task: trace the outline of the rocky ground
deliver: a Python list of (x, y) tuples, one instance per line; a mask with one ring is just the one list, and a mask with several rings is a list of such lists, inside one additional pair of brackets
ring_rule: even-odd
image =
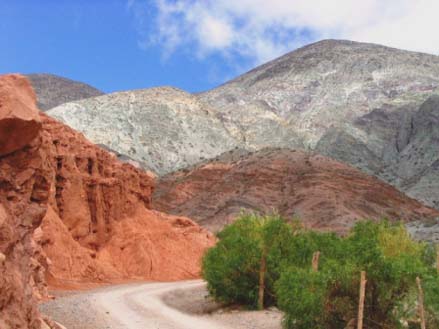
[(62, 324), (69, 329), (106, 329), (111, 328), (111, 322), (108, 316), (105, 312), (95, 307), (94, 302), (96, 302), (94, 295), (95, 290), (85, 291), (78, 291), (74, 292), (70, 291), (51, 291), (55, 299), (40, 304), (39, 308), (41, 313), (49, 316), (54, 320)]
[(223, 324), (231, 328), (242, 329), (281, 329), (282, 313), (274, 307), (263, 311), (251, 311), (236, 307), (224, 307), (214, 301), (209, 297), (208, 292), (205, 286), (195, 287), (196, 288), (175, 290), (167, 293), (162, 296), (163, 300), (166, 304), (183, 312), (191, 314), (199, 315)]

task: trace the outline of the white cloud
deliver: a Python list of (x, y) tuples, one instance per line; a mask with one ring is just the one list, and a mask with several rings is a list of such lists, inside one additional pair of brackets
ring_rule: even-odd
[[(162, 46), (165, 54), (169, 55), (181, 47), (201, 58), (213, 54), (220, 54), (232, 60), (236, 55), (246, 59), (253, 65), (269, 60), (297, 47), (310, 42), (325, 38), (336, 38), (378, 43), (401, 48), (439, 54), (439, 21), (437, 17), (439, 6), (439, 0), (152, 0), (158, 13), (153, 24), (154, 28), (148, 31), (149, 37), (148, 41)], [(130, 7), (135, 7), (134, 0), (130, 0)]]

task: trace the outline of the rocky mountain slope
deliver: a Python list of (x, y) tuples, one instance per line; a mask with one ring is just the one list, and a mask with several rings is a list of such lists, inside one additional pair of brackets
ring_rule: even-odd
[(410, 118), (404, 129), (400, 129), (399, 134), (405, 136), (404, 144), (398, 145), (399, 151), (396, 157), (390, 160), (385, 172), (380, 176), (385, 177), (390, 170), (389, 176), (394, 173), (392, 182), (413, 197), (420, 199), (433, 206), (439, 209), (439, 94), (429, 98)]
[(205, 249), (215, 242), (213, 235), (186, 217), (168, 215), (151, 209), (151, 196), (154, 185), (154, 176), (127, 163), (119, 163), (116, 156), (91, 143), (81, 134), (38, 111), (35, 105), (37, 99), (27, 79), (18, 75), (0, 76), (0, 218), (0, 328), (40, 329), (42, 322), (35, 306), (36, 299), (45, 294), (46, 278), (52, 284), (71, 285), (86, 282), (111, 282), (137, 278), (151, 280), (174, 280), (198, 277), (200, 268), (200, 259)]
[(303, 147), (351, 164), (369, 173), (376, 175), (407, 193), (431, 206), (439, 207), (439, 172), (435, 164), (439, 159), (436, 118), (439, 112), (438, 96), (429, 96), (439, 94), (439, 57), (390, 48), (378, 45), (336, 40), (325, 40), (299, 49), (253, 70), (218, 88), (200, 95), (200, 99), (209, 104), (216, 110), (230, 132), (252, 147), (278, 146), (283, 147)]
[[(230, 131), (238, 131), (249, 145), (290, 147), (298, 142), (309, 148), (314, 148), (325, 133), (335, 127), (349, 128), (354, 120), (368, 114), (383, 105), (397, 107), (407, 104), (421, 104), (432, 92), (439, 91), (439, 57), (430, 55), (405, 51), (378, 45), (336, 40), (325, 40), (301, 48), (261, 66), (217, 88), (200, 95), (200, 99), (211, 105), (218, 112)], [(288, 133), (286, 138), (280, 134), (271, 135), (277, 129), (284, 131), (292, 130), (296, 135)], [(380, 145), (371, 143), (372, 151), (378, 152)], [(358, 138), (365, 138), (364, 134), (358, 133)]]
[[(53, 115), (86, 134), (93, 142), (106, 144), (115, 150), (147, 165), (160, 175), (198, 162), (204, 158), (212, 158), (224, 151), (238, 147), (253, 150), (266, 147), (299, 148), (315, 151), (353, 165), (368, 173), (373, 174), (431, 206), (439, 207), (439, 177), (436, 163), (439, 159), (439, 146), (435, 122), (439, 109), (435, 95), (439, 95), (439, 56), (405, 51), (378, 45), (336, 40), (325, 40), (301, 48), (255, 69), (213, 90), (193, 96), (184, 93), (184, 102), (178, 92), (158, 89), (142, 91), (144, 95), (155, 95), (142, 100), (143, 106), (136, 101), (134, 107), (150, 110), (133, 111), (132, 98), (118, 94), (62, 105), (49, 112)], [(191, 111), (168, 110), (182, 107), (182, 103), (198, 104)], [(149, 134), (155, 142), (149, 146), (142, 145), (142, 139)], [(200, 109), (208, 109), (208, 120), (200, 114)], [(206, 131), (211, 133), (206, 139)]]
[(406, 196), (391, 186), (354, 168), (323, 156), (305, 152), (286, 149), (264, 149), (254, 153), (228, 153), (187, 170), (182, 170), (165, 176), (160, 180), (154, 193), (153, 202), (157, 209), (178, 215), (189, 216), (205, 227), (217, 231), (235, 219), (242, 210), (263, 213), (277, 211), (286, 218), (299, 218), (309, 227), (340, 232), (346, 232), (356, 220), (368, 218), (373, 219), (387, 218), (391, 220), (402, 220), (407, 222), (423, 219), (439, 219), (439, 211), (426, 207), (417, 201)]
[(28, 74), (27, 77), (30, 81), (37, 95), (38, 106), (41, 110), (45, 111), (64, 103), (97, 96), (104, 94), (97, 89), (89, 85), (51, 74), (41, 73), (39, 74)]
[(149, 169), (161, 174), (196, 163), (204, 159), (214, 157), (236, 146), (237, 142), (228, 134), (221, 121), (213, 115), (209, 107), (198, 101), (196, 97), (175, 88), (166, 87), (115, 93), (95, 98), (87, 99), (62, 105), (49, 111), (49, 115), (62, 120), (75, 129), (81, 131), (92, 141), (98, 144), (103, 144), (116, 151), (132, 158), (144, 164)]

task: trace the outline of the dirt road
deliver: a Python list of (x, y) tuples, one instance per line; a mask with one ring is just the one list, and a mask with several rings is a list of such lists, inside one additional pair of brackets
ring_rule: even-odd
[[(50, 316), (70, 329), (215, 329), (280, 328), (281, 315), (273, 311), (223, 313), (215, 315), (192, 314), (188, 312), (183, 312), (171, 306), (170, 299), (174, 299), (176, 303), (181, 305), (200, 302), (193, 298), (194, 294), (200, 297), (200, 292), (205, 292), (205, 283), (200, 280), (163, 283), (141, 283), (112, 286), (85, 292), (80, 292), (62, 297), (41, 305), (42, 312)], [(176, 291), (185, 292), (175, 294)]]
[(142, 285), (128, 288), (122, 287), (102, 292), (97, 295), (98, 304), (111, 315), (115, 325), (110, 328), (119, 329), (125, 328), (136, 329), (204, 329), (208, 328), (215, 329), (230, 329), (228, 328), (204, 319), (183, 313), (166, 305), (159, 296), (173, 290), (191, 288), (205, 284), (201, 281), (191, 281), (189, 282), (155, 283)]

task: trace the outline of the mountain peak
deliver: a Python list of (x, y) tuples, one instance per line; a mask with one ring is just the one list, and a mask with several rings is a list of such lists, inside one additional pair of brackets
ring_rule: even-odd
[(37, 95), (38, 106), (41, 110), (45, 111), (64, 103), (81, 99), (98, 96), (104, 94), (101, 91), (87, 84), (52, 74), (48, 73), (34, 73), (25, 75), (30, 81)]
[(439, 56), (416, 52), (403, 50), (372, 43), (366, 43), (347, 40), (329, 39), (325, 39), (307, 45), (289, 52), (284, 55), (255, 68), (229, 82), (229, 83), (240, 82), (253, 79), (262, 72), (264, 74), (256, 79), (259, 80), (278, 77), (285, 73), (290, 75), (302, 71), (310, 72), (315, 66), (321, 71), (326, 67), (330, 72), (335, 65), (343, 66), (347, 69), (351, 68), (353, 70), (357, 69), (364, 70), (371, 72), (378, 68), (383, 67), (403, 65), (408, 66), (415, 66), (431, 63), (429, 62), (439, 63)]

